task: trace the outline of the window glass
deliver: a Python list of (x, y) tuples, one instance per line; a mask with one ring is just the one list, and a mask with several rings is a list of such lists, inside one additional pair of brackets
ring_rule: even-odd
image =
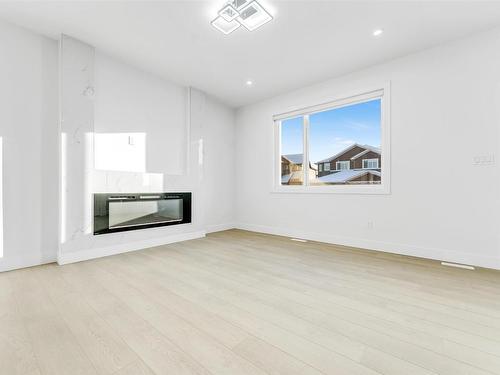
[(337, 161), (336, 163), (337, 167), (336, 170), (346, 170), (350, 169), (350, 161)]
[[(309, 158), (312, 165), (324, 164), (325, 168), (318, 170), (315, 176), (309, 180), (309, 185), (356, 185), (381, 184), (381, 169), (379, 168), (381, 157), (381, 99), (377, 98), (364, 102), (352, 104), (315, 113), (309, 114)], [(334, 168), (326, 168), (330, 163)]]
[(378, 159), (364, 159), (363, 162), (363, 168), (368, 169), (375, 169), (379, 168), (379, 166)]
[(281, 185), (303, 185), (304, 181), (303, 170), (303, 117), (298, 117), (281, 121), (280, 142), (281, 158), (280, 162), (281, 168)]

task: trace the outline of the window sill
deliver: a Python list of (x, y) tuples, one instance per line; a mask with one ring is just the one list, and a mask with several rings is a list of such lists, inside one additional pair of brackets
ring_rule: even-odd
[(272, 194), (323, 194), (366, 195), (391, 195), (390, 187), (385, 185), (373, 186), (341, 186), (337, 185), (338, 186), (282, 186), (274, 187), (271, 191)]

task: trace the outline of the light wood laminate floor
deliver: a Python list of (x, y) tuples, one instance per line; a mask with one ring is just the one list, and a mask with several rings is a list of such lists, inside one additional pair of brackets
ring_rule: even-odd
[(286, 238), (233, 230), (212, 234), (205, 238), (65, 266), (49, 265), (0, 274), (0, 373), (7, 375), (75, 375), (83, 374), (157, 375), (240, 375), (281, 374), (285, 375), (384, 374), (500, 374), (500, 272), (485, 270), (470, 271), (443, 267), (438, 262), (322, 244), (293, 242)]

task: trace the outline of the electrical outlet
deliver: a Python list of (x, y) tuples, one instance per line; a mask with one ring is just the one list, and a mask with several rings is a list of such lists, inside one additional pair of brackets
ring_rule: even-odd
[(494, 165), (495, 163), (495, 155), (491, 153), (486, 153), (488, 154), (483, 154), (477, 155), (473, 157), (473, 165), (476, 166), (483, 166)]
[(373, 229), (374, 227), (374, 222), (372, 221), (368, 221), (367, 224), (367, 228), (369, 229)]

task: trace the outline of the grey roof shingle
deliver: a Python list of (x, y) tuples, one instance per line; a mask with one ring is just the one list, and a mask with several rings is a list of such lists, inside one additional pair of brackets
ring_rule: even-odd
[[(298, 165), (302, 165), (303, 163), (303, 154), (290, 154), (286, 155), (283, 155), (281, 156), (289, 161), (293, 164)], [(314, 163), (312, 163), (311, 160), (309, 164), (310, 168), (317, 170), (317, 165)]]
[(290, 154), (286, 155), (284, 155), (282, 156), (291, 162), (291, 163), (299, 165), (303, 163), (303, 154)]
[(344, 153), (354, 148), (354, 147), (358, 147), (375, 152), (376, 153), (381, 154), (381, 149), (373, 146), (367, 145), (362, 145), (355, 143), (345, 149), (330, 157), (326, 159), (321, 160), (315, 163), (320, 163), (329, 162), (337, 158), (343, 154)]

